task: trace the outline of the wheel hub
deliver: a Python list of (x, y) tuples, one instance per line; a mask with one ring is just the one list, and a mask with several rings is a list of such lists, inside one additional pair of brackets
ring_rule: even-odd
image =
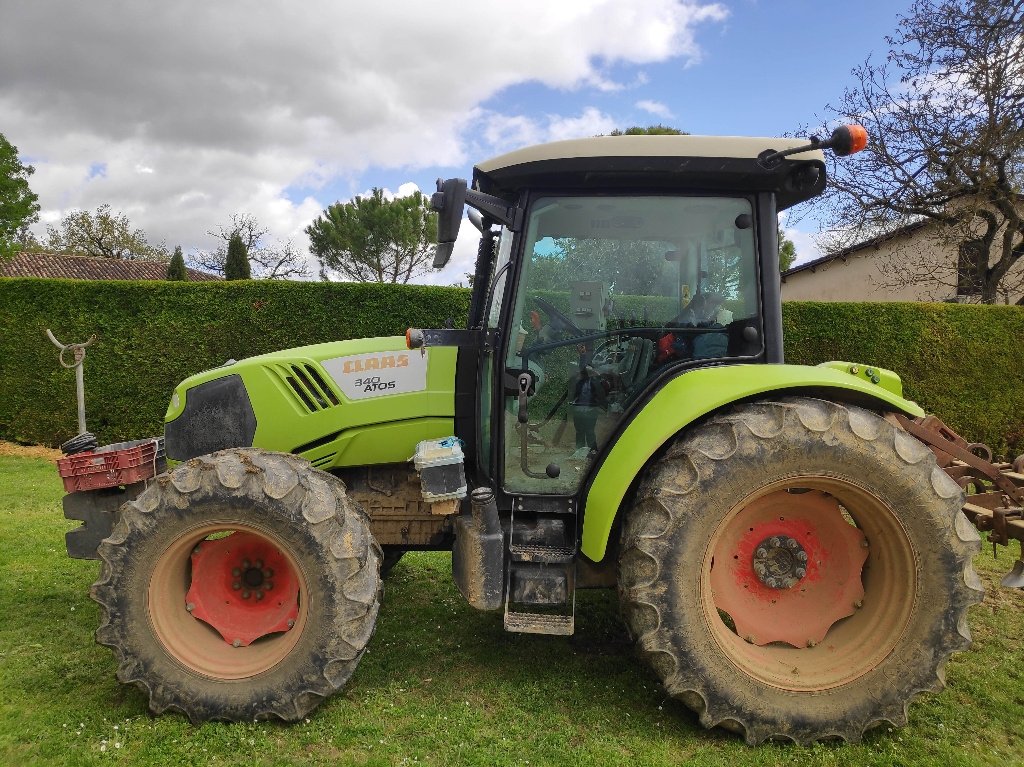
[(785, 535), (779, 535), (764, 539), (758, 544), (754, 552), (752, 568), (756, 576), (764, 585), (774, 589), (790, 589), (806, 576), (807, 553), (796, 539)]
[(863, 603), (862, 569), (868, 555), (868, 542), (862, 531), (847, 520), (838, 502), (831, 495), (818, 491), (793, 493), (782, 490), (760, 497), (732, 515), (723, 525), (714, 543), (710, 579), (715, 607), (730, 617), (738, 635), (751, 644), (763, 645), (779, 641), (797, 647), (814, 646), (822, 641), (834, 623), (854, 613)]
[(237, 531), (223, 538), (200, 541), (191, 554), (191, 584), (186, 595), (186, 608), (193, 617), (206, 623), (216, 630), (226, 642), (236, 647), (247, 646), (257, 639), (269, 634), (288, 631), (294, 625), (298, 612), (298, 580), (281, 552), (267, 539), (255, 533)]

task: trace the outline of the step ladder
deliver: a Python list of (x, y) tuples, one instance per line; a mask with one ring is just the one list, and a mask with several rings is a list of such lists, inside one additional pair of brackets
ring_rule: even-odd
[(509, 563), (506, 574), (504, 627), (507, 631), (554, 635), (571, 635), (574, 631), (576, 535), (576, 509), (574, 501), (567, 499), (516, 498), (513, 504), (509, 540)]

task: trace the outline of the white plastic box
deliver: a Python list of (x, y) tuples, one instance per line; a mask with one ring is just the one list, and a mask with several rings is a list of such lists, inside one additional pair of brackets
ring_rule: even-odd
[(418, 443), (412, 460), (420, 476), (422, 498), (429, 503), (433, 503), (466, 497), (468, 491), (464, 468), (464, 455), (460, 440), (454, 437), (436, 440), (425, 440)]

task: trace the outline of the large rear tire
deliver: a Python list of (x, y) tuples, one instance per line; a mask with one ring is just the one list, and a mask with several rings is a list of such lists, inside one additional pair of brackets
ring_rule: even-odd
[(247, 448), (223, 451), (191, 460), (157, 479), (144, 493), (124, 507), (111, 536), (100, 544), (101, 574), (91, 591), (102, 613), (96, 641), (112, 648), (118, 660), (117, 679), (136, 685), (147, 694), (151, 711), (179, 710), (195, 723), (205, 720), (301, 719), (346, 683), (357, 665), (374, 630), (381, 592), (379, 573), (381, 554), (362, 511), (347, 500), (343, 483), (294, 456)]
[(722, 726), (741, 733), (750, 745), (772, 738), (806, 743), (830, 737), (857, 742), (866, 730), (881, 723), (906, 724), (908, 702), (921, 691), (941, 689), (947, 658), (970, 644), (966, 609), (981, 598), (981, 586), (970, 562), (980, 539), (961, 513), (961, 489), (938, 467), (929, 448), (873, 412), (820, 400), (789, 398), (740, 406), (731, 413), (717, 416), (680, 436), (645, 474), (623, 526), (619, 582), (624, 618), (643, 655), (672, 695), (697, 712), (704, 727)]

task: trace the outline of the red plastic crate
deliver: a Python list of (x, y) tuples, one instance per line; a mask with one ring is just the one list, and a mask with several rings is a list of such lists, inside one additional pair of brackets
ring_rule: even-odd
[[(158, 454), (159, 440), (154, 439), (101, 447), (95, 451), (76, 454), (57, 460), (58, 470), (67, 492), (78, 492), (132, 484), (155, 476)], [(116, 449), (122, 444), (128, 447)]]

